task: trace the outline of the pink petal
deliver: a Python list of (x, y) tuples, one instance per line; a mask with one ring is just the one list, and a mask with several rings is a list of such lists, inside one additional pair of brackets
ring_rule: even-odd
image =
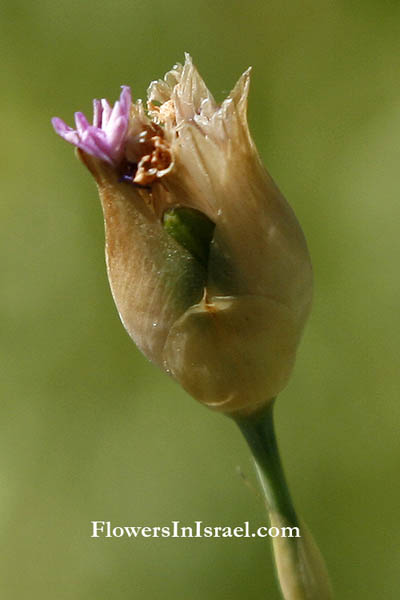
[(75, 121), (79, 135), (81, 135), (88, 129), (89, 125), (89, 124), (85, 116), (82, 112), (76, 112), (75, 115)]
[(88, 138), (90, 137), (101, 151), (111, 156), (110, 148), (111, 148), (105, 132), (97, 128), (90, 127), (85, 137), (84, 141), (86, 142), (86, 137)]
[(107, 124), (111, 113), (111, 108), (109, 104), (106, 99), (102, 99), (101, 101), (101, 105), (103, 110), (102, 117), (102, 128), (106, 127)]
[(54, 128), (57, 134), (61, 135), (65, 132), (68, 131), (72, 131), (72, 130), (61, 118), (55, 117), (51, 119), (51, 121)]
[(120, 98), (111, 109), (107, 100), (93, 100), (93, 125), (89, 124), (88, 120), (82, 112), (75, 112), (76, 130), (72, 129), (62, 120), (56, 117), (51, 120), (55, 130), (61, 137), (90, 154), (110, 163), (120, 160), (124, 140), (128, 128), (131, 103), (131, 94), (129, 86), (122, 86)]
[(116, 101), (114, 105), (106, 127), (106, 132), (111, 131), (114, 127), (114, 125), (117, 119), (122, 116), (121, 106), (119, 101)]
[(122, 90), (120, 97), (121, 112), (126, 116), (129, 117), (129, 113), (132, 100), (131, 99), (131, 91), (129, 86), (121, 86)]
[(123, 143), (126, 132), (128, 128), (128, 120), (124, 117), (118, 117), (113, 124), (113, 128), (107, 134), (107, 138), (109, 145), (112, 150), (113, 157), (117, 158), (120, 152), (122, 143)]
[(78, 145), (79, 148), (92, 155), (100, 159), (112, 164), (113, 161), (110, 155), (109, 148), (107, 152), (102, 150), (96, 142), (96, 140), (92, 137), (88, 136), (86, 140), (81, 140)]
[(54, 128), (55, 132), (68, 142), (77, 145), (79, 142), (79, 135), (61, 119), (55, 116), (51, 121)]
[(103, 108), (100, 101), (94, 98), (93, 103), (93, 126), (98, 127), (96, 128), (101, 128)]

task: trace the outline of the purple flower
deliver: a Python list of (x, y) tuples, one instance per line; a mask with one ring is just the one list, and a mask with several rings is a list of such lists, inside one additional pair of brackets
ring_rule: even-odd
[(70, 127), (61, 119), (56, 117), (51, 120), (56, 133), (70, 143), (80, 148), (87, 153), (112, 164), (117, 164), (123, 157), (126, 135), (128, 130), (131, 102), (131, 94), (129, 86), (122, 86), (122, 92), (112, 109), (106, 99), (93, 101), (93, 125), (89, 124), (83, 112), (75, 112), (76, 130)]

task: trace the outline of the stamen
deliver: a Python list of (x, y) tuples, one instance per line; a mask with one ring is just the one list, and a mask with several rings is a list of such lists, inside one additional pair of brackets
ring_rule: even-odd
[(158, 135), (155, 135), (149, 141), (153, 148), (151, 152), (143, 156), (139, 162), (137, 167), (137, 171), (133, 181), (135, 183), (146, 186), (151, 184), (165, 175), (173, 168), (173, 160), (169, 144), (164, 139)]

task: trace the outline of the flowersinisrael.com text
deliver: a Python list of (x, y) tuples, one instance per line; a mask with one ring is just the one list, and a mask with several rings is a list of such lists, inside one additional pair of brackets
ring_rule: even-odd
[(149, 526), (131, 525), (127, 526), (115, 525), (109, 521), (91, 521), (91, 538), (137, 538), (141, 537), (148, 538), (237, 538), (294, 537), (301, 537), (300, 530), (298, 527), (273, 527), (261, 526), (252, 531), (248, 521), (244, 522), (242, 526), (205, 526), (202, 521), (195, 521), (193, 525), (189, 526), (185, 526), (181, 525), (180, 521), (172, 521), (169, 525), (157, 526)]

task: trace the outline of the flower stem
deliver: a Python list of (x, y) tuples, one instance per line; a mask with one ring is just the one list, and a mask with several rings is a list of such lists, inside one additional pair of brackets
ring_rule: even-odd
[(265, 498), (272, 526), (276, 527), (282, 532), (291, 528), (298, 528), (299, 537), (284, 536), (273, 537), (272, 541), (278, 579), (284, 600), (332, 600), (332, 593), (329, 579), (323, 559), (307, 527), (298, 517), (294, 508), (280, 457), (274, 426), (273, 413), (273, 402), (268, 407), (255, 415), (244, 417), (235, 417), (236, 422), (248, 443), (254, 458), (257, 472)]
[(252, 416), (235, 418), (237, 423), (249, 445), (255, 460), (257, 471), (266, 499), (269, 509), (279, 513), (294, 526), (298, 526), (298, 521), (283, 469), (278, 447), (273, 418), (273, 405), (269, 405), (265, 410)]

